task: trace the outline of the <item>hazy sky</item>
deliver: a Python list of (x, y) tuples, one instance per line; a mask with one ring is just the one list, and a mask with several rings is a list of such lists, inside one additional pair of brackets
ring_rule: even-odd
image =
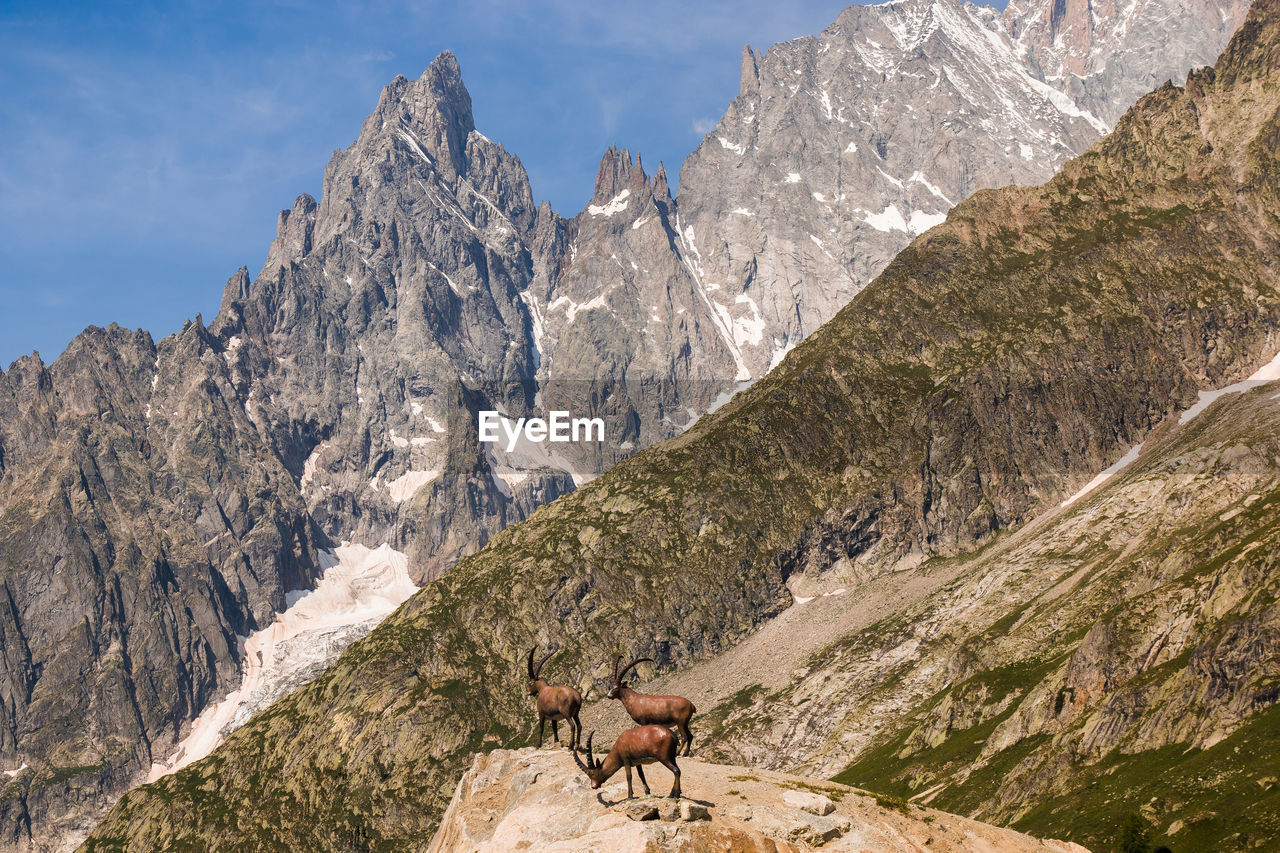
[(642, 153), (650, 171), (663, 159), (672, 175), (737, 92), (741, 45), (758, 47), (822, 30), (847, 3), (840, 0), (698, 0), (694, 2), (429, 2), (423, 3), (177, 2), (165, 3), (0, 3), (0, 367), (35, 348), (49, 362), (88, 324), (147, 327), (158, 339), (198, 312), (212, 320), (226, 279), (242, 264), (256, 277), (274, 231), (277, 213), (303, 191), (319, 197), (322, 171), (333, 150), (350, 145), (384, 85), (398, 73), (416, 78), (444, 48), (456, 53), (472, 100), (478, 129), (522, 158), (536, 197), (570, 216), (586, 205), (600, 155), (612, 142)]

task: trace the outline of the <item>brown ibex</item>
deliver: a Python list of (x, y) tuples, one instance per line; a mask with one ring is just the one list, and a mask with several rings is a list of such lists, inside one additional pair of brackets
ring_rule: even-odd
[(596, 761), (592, 749), (593, 732), (588, 736), (586, 746), (587, 764), (574, 752), (574, 759), (590, 779), (592, 789), (597, 789), (621, 768), (626, 770), (628, 798), (634, 797), (631, 771), (633, 766), (636, 770), (646, 795), (651, 793), (643, 772), (642, 764), (659, 762), (674, 774), (674, 783), (668, 798), (681, 798), (681, 772), (676, 763), (677, 743), (674, 735), (666, 727), (658, 725), (646, 725), (624, 731), (617, 738), (610, 752), (602, 762)]
[(692, 737), (689, 728), (689, 722), (697, 708), (687, 699), (680, 696), (642, 694), (628, 687), (624, 680), (628, 672), (641, 662), (653, 662), (648, 658), (635, 659), (619, 672), (619, 666), (622, 659), (620, 655), (615, 658), (613, 681), (607, 698), (620, 700), (631, 718), (640, 725), (657, 725), (677, 728), (684, 741), (682, 755), (690, 756)]
[(540, 677), (541, 668), (556, 652), (548, 652), (535, 666), (534, 657), (536, 646), (528, 653), (528, 694), (534, 698), (539, 718), (539, 735), (538, 748), (542, 746), (545, 722), (551, 721), (554, 739), (558, 744), (558, 721), (567, 721), (570, 729), (570, 748), (576, 751), (580, 745), (581, 724), (579, 720), (579, 711), (583, 700), (581, 695), (575, 688), (565, 685), (552, 685)]

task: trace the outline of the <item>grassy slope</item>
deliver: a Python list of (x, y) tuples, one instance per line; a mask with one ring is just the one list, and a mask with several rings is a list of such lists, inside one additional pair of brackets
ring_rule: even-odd
[[(984, 649), (955, 667), (959, 675), (899, 719), (881, 718), (881, 738), (835, 778), (841, 782), (905, 798), (936, 792), (929, 805), (1012, 825), (1029, 833), (1071, 839), (1097, 850), (1110, 850), (1126, 817), (1141, 813), (1173, 849), (1250, 849), (1280, 845), (1280, 787), (1274, 767), (1280, 746), (1274, 727), (1280, 667), (1272, 651), (1280, 636), (1280, 414), (1274, 385), (1226, 403), (1154, 448), (1104, 491), (1034, 532), (1041, 544), (997, 554), (996, 561), (1020, 561), (1019, 572), (1044, 575), (1041, 590), (1054, 589), (1064, 575), (1078, 580), (1060, 596), (1033, 595), (994, 624), (939, 640), (937, 650)], [(1094, 671), (1107, 674), (1108, 690), (1086, 699), (1076, 695)], [(869, 631), (844, 644), (892, 645), (892, 635)], [(991, 595), (1022, 601), (1028, 593), (1007, 583)], [(1232, 731), (1216, 744), (1202, 745), (1206, 731)], [(1234, 482), (1214, 493), (1204, 478)], [(785, 693), (768, 699), (784, 705), (792, 698)], [(975, 581), (992, 568), (978, 564)], [(919, 667), (932, 657), (925, 649)]]
[[(612, 650), (646, 652), (669, 664), (716, 653), (786, 604), (783, 576), (819, 550), (834, 548), (875, 570), (906, 556), (957, 553), (986, 540), (994, 529), (1024, 520), (1192, 395), (1195, 383), (1237, 376), (1263, 352), (1280, 319), (1271, 267), (1277, 194), (1271, 154), (1241, 147), (1257, 135), (1234, 119), (1207, 152), (1194, 98), (1168, 88), (1143, 101), (1114, 134), (1043, 189), (981, 192), (902, 254), (884, 275), (765, 379), (673, 442), (650, 449), (507, 531), (412, 600), (323, 676), (242, 728), (206, 761), (127, 796), (97, 830), (87, 849), (180, 845), (226, 849), (397, 849), (428, 837), (470, 752), (525, 741), (529, 708), (520, 693), (519, 656), (533, 641), (562, 647), (556, 669), (599, 677)], [(1211, 86), (1199, 100), (1230, 119), (1241, 91)], [(1259, 63), (1255, 44), (1243, 61)]]

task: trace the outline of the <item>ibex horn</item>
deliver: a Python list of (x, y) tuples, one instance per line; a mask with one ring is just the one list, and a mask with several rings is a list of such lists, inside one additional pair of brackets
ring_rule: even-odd
[(600, 763), (595, 759), (592, 745), (594, 733), (593, 729), (589, 734), (587, 739), (586, 748), (587, 758), (590, 763), (591, 769), (598, 769)]
[(529, 650), (528, 657), (527, 656), (528, 672), (529, 678), (532, 680), (536, 678), (534, 671), (534, 664), (533, 660), (536, 649), (536, 646)]
[(631, 670), (641, 662), (654, 662), (653, 659), (647, 658), (638, 658), (630, 663), (623, 669), (621, 674), (615, 677), (615, 682), (621, 682)]
[(531, 678), (537, 679), (543, 666), (556, 652), (554, 651), (549, 651), (533, 668)]

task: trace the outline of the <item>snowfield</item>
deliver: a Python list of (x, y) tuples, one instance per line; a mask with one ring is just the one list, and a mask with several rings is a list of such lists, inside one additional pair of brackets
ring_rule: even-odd
[(243, 641), (242, 680), (239, 688), (202, 712), (167, 761), (153, 764), (147, 778), (148, 783), (181, 769), (211, 753), (229, 734), (278, 699), (315, 677), (354, 641), (367, 634), (418, 589), (407, 574), (407, 556), (385, 544), (375, 549), (345, 542), (333, 552), (321, 554), (325, 572), (315, 589), (287, 593), (287, 609), (271, 624)]

